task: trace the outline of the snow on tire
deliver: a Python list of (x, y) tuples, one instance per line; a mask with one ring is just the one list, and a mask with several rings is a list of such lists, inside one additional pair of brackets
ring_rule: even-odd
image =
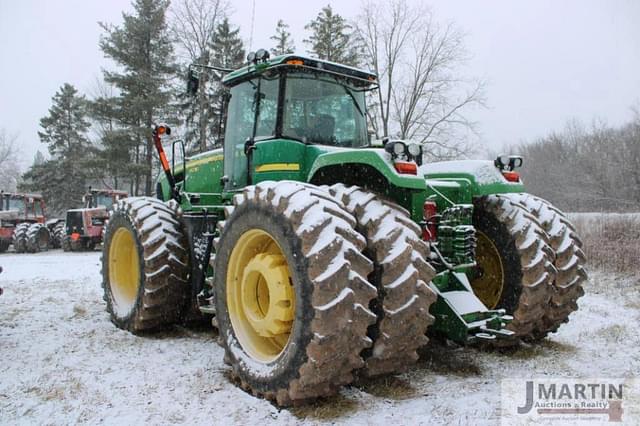
[(411, 219), (408, 212), (403, 208), (390, 202), (384, 201), (374, 194), (355, 186), (347, 187), (341, 183), (329, 187), (330, 193), (345, 205), (348, 211), (355, 216), (357, 223), (356, 228), (367, 240), (367, 248), (365, 252), (374, 263), (374, 272), (369, 276), (370, 280), (378, 289), (378, 297), (373, 306), (378, 318), (376, 325), (369, 330), (369, 336), (373, 341), (373, 347), (365, 352), (366, 365), (362, 372), (365, 376), (370, 376), (403, 371), (418, 360), (417, 349), (427, 343), (426, 330), (435, 320), (428, 310), (437, 297), (428, 284), (435, 275), (435, 270), (427, 263), (430, 247), (420, 238), (420, 229)]
[[(353, 381), (353, 371), (364, 367), (361, 352), (372, 344), (366, 330), (376, 322), (376, 316), (369, 309), (369, 304), (377, 295), (376, 288), (366, 280), (374, 267), (362, 252), (366, 244), (365, 240), (354, 228), (357, 221), (330, 194), (312, 185), (296, 182), (261, 182), (246, 188), (234, 198), (234, 205), (226, 209), (227, 220), (219, 223), (220, 237), (216, 239), (215, 278), (217, 320), (226, 360), (243, 388), (258, 396), (286, 405), (336, 393), (339, 387)], [(289, 278), (266, 279), (269, 290), (269, 307), (264, 309), (268, 317), (274, 304), (292, 309), (283, 313), (283, 319), (272, 323), (282, 327), (276, 334), (265, 333), (253, 322), (244, 320), (244, 313), (249, 312), (252, 304), (241, 301), (237, 290), (253, 283), (252, 267), (268, 258), (266, 274)], [(291, 285), (286, 301), (283, 293), (276, 301), (275, 294), (281, 279)]]
[(13, 246), (16, 253), (23, 253), (27, 251), (28, 234), (27, 234), (30, 224), (28, 223), (21, 223), (16, 226), (13, 233), (12, 242)]
[[(543, 318), (553, 293), (553, 284), (557, 272), (553, 265), (554, 253), (547, 234), (538, 222), (520, 202), (514, 194), (496, 194), (482, 197), (475, 200), (473, 223), (479, 233), (487, 237), (499, 253), (503, 273), (501, 278), (502, 286), (499, 301), (494, 308), (503, 308), (515, 318), (508, 327), (524, 340), (538, 340), (545, 327)], [(471, 280), (472, 288), (476, 281)]]
[(34, 223), (29, 226), (27, 233), (27, 251), (31, 253), (35, 253), (48, 250), (49, 246), (50, 238), (50, 234), (48, 228), (44, 224), (38, 223)]
[(188, 262), (187, 241), (178, 217), (180, 207), (173, 201), (166, 203), (151, 197), (131, 197), (119, 201), (116, 205), (106, 228), (102, 256), (102, 267), (104, 298), (112, 321), (118, 327), (135, 333), (159, 329), (177, 322), (180, 318), (186, 298), (190, 291), (188, 279)]
[(550, 244), (555, 253), (554, 265), (557, 271), (553, 286), (554, 291), (544, 316), (544, 325), (541, 331), (541, 337), (549, 332), (555, 332), (561, 324), (568, 321), (568, 316), (574, 311), (578, 309), (577, 300), (585, 294), (581, 284), (588, 278), (585, 268), (586, 258), (582, 249), (582, 244), (573, 225), (562, 212), (545, 200), (530, 194), (512, 194), (513, 198), (518, 200), (538, 221), (548, 234)]

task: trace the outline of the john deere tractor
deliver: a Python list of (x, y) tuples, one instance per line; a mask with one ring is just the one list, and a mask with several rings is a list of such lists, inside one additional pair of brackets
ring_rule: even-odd
[(40, 194), (6, 193), (2, 191), (0, 195), (0, 253), (5, 252), (12, 243), (17, 254), (27, 252), (33, 253), (47, 250), (53, 243), (51, 236), (52, 231), (58, 221), (57, 219), (46, 221), (46, 215), (45, 202)]
[(117, 201), (128, 196), (127, 191), (122, 191), (106, 189), (90, 189), (83, 197), (84, 207), (79, 209), (72, 209), (67, 211), (66, 216), (66, 222), (55, 229), (56, 235), (60, 235), (61, 244), (64, 251), (94, 250), (95, 246), (102, 242), (105, 223), (108, 221), (109, 215)]
[[(165, 124), (154, 127), (153, 136), (164, 173), (158, 183), (157, 198), (137, 197), (119, 200), (107, 226), (103, 254), (103, 292), (113, 323), (136, 334), (197, 318), (211, 317), (236, 380), (249, 392), (286, 405), (332, 394), (355, 378), (402, 372), (418, 359), (417, 349), (426, 344), (429, 336), (440, 336), (461, 344), (481, 343), (511, 345), (523, 340), (537, 342), (566, 322), (583, 290), (585, 258), (573, 227), (560, 211), (540, 198), (525, 193), (516, 168), (522, 164), (521, 157), (501, 157), (493, 161), (469, 161), (422, 164), (422, 146), (398, 140), (371, 141), (368, 135), (365, 94), (377, 86), (375, 75), (343, 65), (295, 55), (270, 57), (262, 50), (250, 56), (248, 65), (227, 74), (221, 82), (229, 89), (223, 147), (169, 165), (163, 146), (171, 131)], [(198, 75), (208, 67), (193, 66), (188, 84), (192, 93), (198, 90)]]

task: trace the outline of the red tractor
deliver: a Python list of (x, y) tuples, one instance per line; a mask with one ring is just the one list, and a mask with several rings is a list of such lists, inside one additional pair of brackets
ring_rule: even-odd
[(126, 198), (129, 195), (124, 191), (101, 189), (91, 189), (83, 198), (85, 204), (84, 208), (68, 210), (66, 216), (66, 222), (64, 226), (64, 233), (61, 238), (63, 251), (70, 251), (93, 250), (97, 244), (101, 244), (103, 237), (103, 230), (113, 206), (120, 199)]
[(6, 251), (12, 243), (17, 254), (27, 252), (33, 253), (47, 250), (52, 243), (51, 232), (56, 223), (55, 219), (46, 223), (46, 215), (45, 202), (40, 194), (10, 193), (0, 192), (0, 253)]

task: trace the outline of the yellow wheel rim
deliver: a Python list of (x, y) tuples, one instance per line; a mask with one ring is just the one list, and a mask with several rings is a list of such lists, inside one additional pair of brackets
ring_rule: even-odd
[(504, 286), (504, 270), (499, 251), (493, 242), (482, 231), (477, 231), (477, 238), (476, 259), (479, 269), (479, 276), (472, 280), (471, 285), (475, 294), (484, 304), (487, 308), (492, 309), (496, 308), (500, 300)]
[(241, 235), (230, 255), (226, 280), (226, 294), (229, 317), (235, 334), (242, 348), (253, 358), (264, 363), (272, 361), (281, 354), (289, 341), (295, 313), (295, 293), (288, 264), (281, 248), (270, 234), (260, 229), (252, 229)]
[(114, 307), (117, 312), (123, 314), (128, 313), (133, 307), (136, 301), (140, 283), (140, 265), (138, 252), (133, 233), (128, 228), (120, 227), (113, 235), (109, 249), (109, 283), (115, 306)]

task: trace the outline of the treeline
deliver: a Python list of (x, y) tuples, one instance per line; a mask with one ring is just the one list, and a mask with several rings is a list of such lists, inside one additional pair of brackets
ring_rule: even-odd
[[(152, 194), (156, 169), (150, 129), (154, 122), (169, 122), (185, 142), (190, 155), (221, 144), (224, 131), (222, 108), (224, 96), (220, 72), (203, 73), (198, 93), (194, 97), (184, 95), (184, 77), (189, 64), (198, 63), (234, 69), (244, 64), (247, 52), (238, 27), (230, 19), (230, 4), (223, 0), (151, 0), (132, 0), (133, 13), (123, 13), (122, 24), (100, 23), (103, 33), (98, 47), (115, 66), (105, 71), (91, 94), (82, 94), (70, 83), (64, 83), (54, 95), (48, 114), (41, 119), (39, 137), (49, 150), (49, 160), (39, 156), (22, 178), (19, 189), (43, 192), (53, 211), (61, 211), (79, 204), (88, 184), (128, 190), (133, 195)], [(448, 158), (465, 152), (470, 146), (466, 136), (474, 125), (463, 116), (467, 107), (483, 103), (482, 82), (462, 78), (458, 71), (467, 60), (462, 33), (452, 25), (440, 26), (424, 5), (411, 6), (404, 0), (364, 2), (360, 14), (348, 20), (326, 6), (305, 27), (304, 50), (298, 49), (287, 24), (281, 20), (275, 28), (270, 51), (274, 55), (296, 52), (372, 70), (380, 75), (380, 90), (369, 94), (371, 132), (377, 137), (389, 136), (414, 139), (424, 144), (433, 158)]]
[(522, 174), (528, 191), (547, 199), (563, 210), (577, 212), (640, 212), (640, 111), (636, 110), (632, 121), (624, 125), (616, 127), (595, 123), (588, 127), (578, 123), (571, 123), (561, 132), (555, 132), (535, 142), (521, 145), (518, 150), (525, 158)]

